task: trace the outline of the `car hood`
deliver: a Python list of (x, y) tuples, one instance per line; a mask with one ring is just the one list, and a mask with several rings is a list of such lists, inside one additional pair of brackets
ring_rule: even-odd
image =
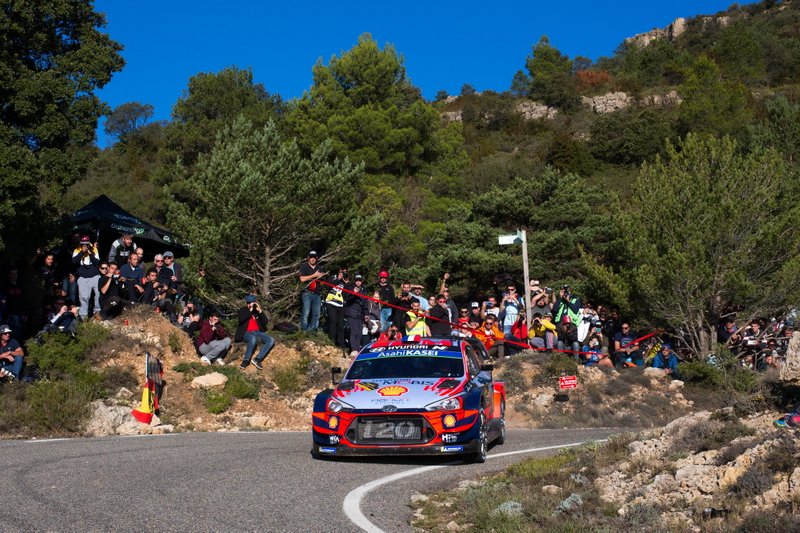
[(405, 378), (350, 380), (341, 382), (333, 392), (333, 396), (340, 399), (357, 409), (380, 409), (387, 405), (392, 405), (399, 409), (418, 409), (436, 401), (456, 394), (462, 390), (467, 378)]

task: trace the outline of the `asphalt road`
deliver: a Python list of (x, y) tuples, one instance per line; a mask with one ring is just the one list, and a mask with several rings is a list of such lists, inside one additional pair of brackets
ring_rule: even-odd
[[(443, 464), (454, 459), (381, 458), (316, 461), (310, 457), (310, 436), (308, 432), (192, 433), (140, 437), (0, 442), (0, 530), (117, 531), (229, 531), (250, 530), (292, 532), (329, 531), (362, 531), (343, 512), (343, 501), (350, 491), (379, 478), (428, 465)], [(526, 454), (491, 459), (482, 465), (450, 465), (384, 485), (366, 494), (361, 504), (362, 514), (376, 526), (386, 531), (410, 531), (409, 497), (414, 492), (454, 486), (459, 481), (495, 471), (522, 459)], [(605, 438), (615, 430), (511, 430), (506, 444), (492, 449), (490, 454), (567, 444)]]

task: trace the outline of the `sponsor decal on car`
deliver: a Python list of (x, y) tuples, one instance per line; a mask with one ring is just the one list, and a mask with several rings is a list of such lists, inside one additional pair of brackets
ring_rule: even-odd
[(397, 396), (401, 396), (406, 393), (410, 390), (406, 387), (398, 385), (390, 385), (377, 390), (377, 393), (383, 396), (390, 396), (394, 397)]

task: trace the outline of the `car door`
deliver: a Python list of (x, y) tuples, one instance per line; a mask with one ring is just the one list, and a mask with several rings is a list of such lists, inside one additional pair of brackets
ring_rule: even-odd
[(469, 344), (465, 344), (465, 353), (471, 382), (473, 386), (479, 388), (488, 419), (493, 418), (494, 408), (494, 399), (492, 383), (492, 375), (490, 371), (481, 370), (482, 361), (474, 348)]

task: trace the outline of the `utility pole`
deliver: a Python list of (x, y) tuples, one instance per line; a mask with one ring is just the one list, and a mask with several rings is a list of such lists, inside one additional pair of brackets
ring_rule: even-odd
[(525, 301), (526, 325), (530, 328), (531, 320), (531, 309), (529, 275), (529, 266), (526, 230), (517, 230), (517, 234), (504, 235), (500, 235), (498, 239), (499, 245), (522, 244), (523, 268), (525, 291)]

